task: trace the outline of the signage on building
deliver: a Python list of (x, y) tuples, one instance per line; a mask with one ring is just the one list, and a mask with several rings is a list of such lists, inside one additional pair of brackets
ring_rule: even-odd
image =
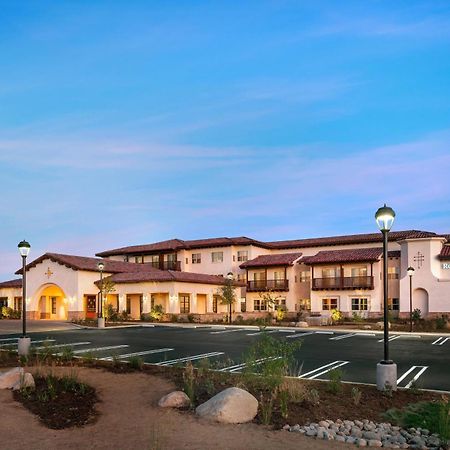
[(442, 266), (443, 269), (450, 269), (450, 263), (443, 263)]

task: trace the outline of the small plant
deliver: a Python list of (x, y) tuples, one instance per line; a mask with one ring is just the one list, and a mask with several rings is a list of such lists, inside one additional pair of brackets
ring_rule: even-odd
[(357, 387), (353, 387), (351, 391), (351, 397), (354, 405), (357, 406), (360, 404), (361, 399), (362, 395), (362, 391)]
[(414, 380), (410, 383), (409, 388), (410, 392), (415, 395), (420, 395), (421, 392), (419, 384), (417, 380)]
[(85, 352), (82, 358), (84, 362), (88, 364), (92, 364), (94, 362), (95, 358), (94, 353), (91, 351)]
[(112, 357), (112, 359), (113, 367), (117, 368), (121, 366), (121, 361), (119, 355), (115, 354)]
[(194, 314), (188, 314), (187, 317), (187, 319), (189, 323), (193, 323), (195, 322), (195, 318)]
[(329, 371), (329, 382), (328, 389), (330, 393), (336, 394), (340, 393), (342, 390), (342, 384), (343, 372), (340, 368), (336, 368)]
[(393, 388), (391, 384), (387, 381), (386, 380), (383, 392), (384, 395), (389, 398), (392, 398), (393, 394)]
[(418, 308), (417, 308), (413, 310), (412, 315), (412, 319), (414, 322), (418, 322), (421, 318), (422, 314), (421, 310)]
[(189, 361), (186, 364), (183, 374), (183, 381), (184, 385), (183, 389), (186, 394), (190, 400), (192, 405), (196, 404), (195, 403), (195, 375), (193, 363)]
[(364, 322), (364, 318), (356, 312), (353, 312), (352, 315), (353, 321), (357, 322), (358, 323)]
[(74, 355), (73, 349), (70, 347), (64, 347), (61, 353), (60, 357), (62, 361), (67, 362), (71, 361), (73, 359)]
[(308, 392), (307, 399), (311, 404), (315, 405), (319, 405), (320, 401), (320, 396), (319, 391), (313, 388)]
[(281, 416), (285, 419), (287, 419), (288, 415), (289, 400), (290, 398), (289, 392), (285, 390), (280, 390), (278, 394), (279, 399)]
[(137, 356), (134, 356), (129, 358), (129, 364), (132, 369), (137, 370), (142, 370), (144, 363), (143, 359)]
[(343, 315), (341, 311), (337, 309), (332, 309), (330, 312), (330, 316), (332, 320), (334, 323), (341, 322), (343, 319)]
[(270, 394), (266, 399), (262, 393), (261, 392), (260, 399), (260, 403), (261, 421), (263, 425), (270, 425), (272, 421), (273, 409), (274, 398), (276, 397), (276, 391), (274, 391), (271, 396)]
[(164, 310), (162, 305), (158, 304), (153, 306), (150, 312), (150, 316), (151, 320), (158, 321), (158, 322), (161, 321), (164, 316)]
[(287, 392), (288, 397), (291, 402), (296, 403), (300, 403), (305, 400), (306, 396), (306, 390), (304, 385), (300, 379), (294, 378), (285, 378), (280, 388), (283, 392)]
[(439, 330), (445, 329), (447, 324), (448, 318), (448, 316), (446, 315), (442, 315), (442, 316), (436, 319), (436, 328)]

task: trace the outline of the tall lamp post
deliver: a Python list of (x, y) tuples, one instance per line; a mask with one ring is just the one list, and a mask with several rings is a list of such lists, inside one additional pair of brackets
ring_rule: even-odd
[(376, 222), (383, 235), (383, 301), (384, 323), (384, 357), (382, 361), (377, 364), (377, 386), (378, 390), (384, 390), (388, 387), (393, 390), (397, 390), (397, 366), (389, 357), (389, 333), (388, 310), (388, 238), (388, 234), (393, 224), (395, 217), (395, 213), (393, 209), (385, 205), (378, 209), (375, 215)]
[(22, 258), (22, 329), (22, 337), (18, 339), (18, 354), (22, 356), (28, 355), (30, 348), (31, 343), (31, 339), (26, 336), (26, 259), (30, 251), (31, 246), (27, 241), (23, 240), (18, 245), (19, 252)]
[[(229, 323), (231, 326), (232, 320), (232, 303), (230, 300), (229, 305)], [(230, 288), (231, 288), (232, 282), (234, 278), (232, 271), (227, 274), (227, 279), (228, 279), (230, 284)]]
[(409, 331), (412, 332), (413, 330), (413, 322), (412, 318), (413, 314), (412, 293), (412, 278), (414, 274), (415, 270), (414, 267), (410, 266), (407, 270), (407, 273), (409, 277), (409, 286), (410, 290), (409, 294), (410, 306), (410, 327)]
[(100, 293), (99, 297), (98, 316), (98, 328), (104, 328), (105, 326), (105, 320), (103, 316), (103, 272), (105, 265), (101, 260), (100, 262), (98, 262), (97, 266), (100, 272)]

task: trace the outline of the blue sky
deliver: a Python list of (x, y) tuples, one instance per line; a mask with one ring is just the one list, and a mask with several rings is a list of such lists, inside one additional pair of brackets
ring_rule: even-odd
[(166, 239), (245, 235), (270, 240), (376, 231), (373, 213), (385, 201), (397, 211), (396, 229), (416, 228), (450, 233), (450, 3), (446, 1), (222, 1), (38, 1), (16, 2), (0, 1), (0, 172), (2, 180), (0, 218), (0, 276), (8, 279), (20, 263), (16, 243), (25, 237), (32, 245), (32, 258), (49, 251), (90, 255), (109, 248)]

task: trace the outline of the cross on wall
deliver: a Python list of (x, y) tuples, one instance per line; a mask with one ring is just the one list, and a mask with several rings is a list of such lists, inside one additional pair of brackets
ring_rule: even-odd
[(47, 277), (49, 279), (53, 273), (48, 266), (47, 272), (46, 270), (45, 274)]
[(421, 268), (423, 263), (425, 260), (424, 256), (419, 250), (417, 254), (414, 258), (413, 257), (415, 264), (416, 262), (417, 268), (418, 269), (420, 269)]

